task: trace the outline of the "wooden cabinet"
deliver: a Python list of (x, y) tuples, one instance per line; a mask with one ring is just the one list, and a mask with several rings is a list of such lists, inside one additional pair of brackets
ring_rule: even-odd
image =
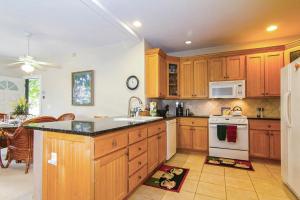
[(155, 135), (148, 138), (148, 173), (151, 173), (158, 165), (159, 161), (158, 152), (159, 148), (158, 137), (159, 136)]
[(179, 77), (180, 69), (179, 71), (180, 65), (180, 63), (179, 58), (170, 56), (167, 56), (167, 94), (167, 98), (178, 98), (179, 96)]
[(207, 119), (201, 118), (181, 118), (179, 119), (178, 142), (178, 148), (184, 149), (188, 149), (206, 151), (208, 150), (208, 130), (207, 126), (208, 124)]
[(178, 141), (179, 139), (179, 148), (186, 149), (192, 149), (193, 144), (192, 143), (192, 128), (189, 126), (181, 126), (180, 124), (179, 132), (179, 136)]
[(180, 97), (184, 99), (197, 98), (207, 98), (208, 96), (208, 71), (207, 60), (201, 59), (191, 59), (187, 60), (183, 60), (181, 61), (180, 70)]
[(190, 60), (182, 60), (180, 64), (180, 97), (183, 98), (192, 98), (193, 96), (194, 90), (193, 92), (194, 82), (193, 77), (194, 71), (193, 62)]
[(231, 56), (226, 58), (226, 80), (242, 80), (246, 78), (245, 73), (246, 75), (245, 57), (245, 56), (241, 55), (243, 56)]
[(270, 120), (251, 120), (249, 121), (250, 129), (250, 156), (254, 157), (267, 158), (278, 160), (280, 160), (281, 153), (280, 140), (280, 121)]
[(284, 63), (283, 56), (283, 52), (274, 52), (248, 55), (246, 60), (247, 64), (247, 97), (255, 97), (276, 96), (280, 96), (280, 70), (282, 66), (283, 68)]
[(225, 58), (223, 57), (209, 59), (209, 80), (212, 81), (220, 81), (237, 80), (241, 80), (245, 79), (245, 56), (241, 55), (243, 56), (230, 56)]
[(121, 200), (125, 198), (127, 194), (128, 178), (128, 162), (127, 149), (123, 149), (96, 160), (94, 165), (95, 171), (95, 199), (98, 200), (108, 199), (115, 200)]
[(202, 59), (198, 59), (194, 61), (194, 69), (193, 74), (194, 74), (193, 78), (194, 82), (193, 87), (193, 93), (195, 98), (207, 98), (208, 96), (208, 71), (207, 60)]
[(161, 98), (166, 97), (167, 93), (167, 72), (166, 59), (166, 55), (162, 50), (158, 49), (150, 49), (146, 51), (145, 58), (145, 85), (146, 97), (151, 98)]
[(193, 131), (193, 149), (197, 150), (206, 151), (207, 151), (208, 147), (208, 135), (207, 137), (208, 132), (207, 127), (194, 127), (192, 131)]
[(209, 75), (209, 80), (212, 81), (219, 81), (226, 80), (226, 62), (225, 58), (221, 57), (223, 58), (214, 58), (210, 59), (208, 63)]
[(250, 155), (254, 157), (267, 158), (269, 157), (269, 153), (270, 147), (268, 131), (262, 130), (250, 130)]
[(159, 163), (161, 163), (165, 161), (166, 159), (167, 143), (166, 136), (166, 132), (163, 132), (158, 135), (158, 157)]
[(265, 96), (280, 96), (280, 71), (281, 69), (284, 65), (283, 52), (272, 52), (270, 53), (266, 53), (265, 56)]

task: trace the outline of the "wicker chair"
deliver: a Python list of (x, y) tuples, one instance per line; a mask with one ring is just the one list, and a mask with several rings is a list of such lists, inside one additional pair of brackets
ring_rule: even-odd
[(7, 154), (7, 158), (8, 160), (6, 165), (5, 168), (9, 167), (10, 164), (14, 159), (17, 163), (24, 162), (26, 163), (26, 168), (25, 173), (28, 173), (29, 167), (33, 159), (33, 130), (31, 129), (27, 129), (23, 126), (32, 123), (34, 123), (51, 122), (56, 121), (56, 118), (48, 116), (42, 116), (44, 117), (39, 117), (28, 120), (22, 123), (20, 127), (16, 129), (15, 133), (9, 134), (11, 133), (6, 133), (7, 139), (7, 148), (8, 146)]
[(6, 114), (4, 113), (0, 113), (0, 121), (1, 121), (5, 118)]
[(74, 120), (75, 119), (75, 115), (72, 113), (66, 113), (62, 115), (57, 118), (57, 121), (65, 121)]

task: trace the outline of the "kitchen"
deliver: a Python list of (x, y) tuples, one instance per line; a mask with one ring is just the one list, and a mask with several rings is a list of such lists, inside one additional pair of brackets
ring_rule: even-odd
[[(254, 199), (259, 200), (274, 199), (289, 200), (299, 198), (299, 166), (297, 140), (297, 110), (297, 87), (300, 45), (296, 11), (299, 7), (296, 0), (281, 1), (234, 1), (220, 2), (216, 0), (199, 2), (193, 0), (185, 2), (168, 0), (151, 2), (126, 0), (121, 2), (104, 0), (56, 1), (41, 2), (29, 1), (28, 3), (12, 1), (3, 4), (3, 16), (7, 16), (0, 22), (3, 28), (3, 39), (0, 54), (0, 93), (3, 81), (13, 80), (18, 83), (18, 96), (23, 96), (23, 81), (31, 78), (38, 79), (41, 84), (37, 116), (53, 116), (54, 122), (25, 124), (20, 126), (33, 136), (31, 152), (32, 156), (28, 173), (24, 174), (24, 163), (16, 158), (9, 167), (0, 168), (0, 183), (5, 183), (0, 189), (0, 199), (106, 199), (111, 200), (132, 199), (152, 199), (157, 200), (180, 199), (192, 200), (211, 199)], [(0, 147), (3, 166), (10, 160), (7, 148), (14, 149), (9, 143)], [(4, 117), (0, 125), (4, 126), (12, 109), (9, 101), (0, 110)], [(0, 144), (11, 136), (0, 128)], [(64, 113), (71, 114), (74, 118), (61, 121), (56, 117)], [(14, 66), (15, 58), (23, 64), (23, 58), (29, 59), (32, 63)], [(26, 49), (14, 48), (18, 41), (24, 41)], [(47, 62), (47, 67), (34, 65), (41, 60)], [(165, 14), (171, 7), (172, 15)], [(10, 92), (6, 86), (5, 94)], [(57, 12), (48, 12), (50, 8)], [(36, 12), (40, 17), (33, 17)]]

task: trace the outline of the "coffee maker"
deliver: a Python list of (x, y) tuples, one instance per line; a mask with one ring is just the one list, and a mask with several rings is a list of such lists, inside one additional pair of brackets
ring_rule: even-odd
[(184, 108), (183, 102), (176, 102), (176, 116), (178, 117), (179, 116), (183, 116), (184, 111), (182, 110), (184, 110), (183, 106)]

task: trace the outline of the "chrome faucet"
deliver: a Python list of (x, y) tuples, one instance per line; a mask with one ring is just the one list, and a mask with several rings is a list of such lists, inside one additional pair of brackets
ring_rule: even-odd
[[(140, 110), (141, 112), (141, 110), (143, 103), (142, 101), (139, 97), (133, 96), (132, 95), (129, 99), (128, 104), (128, 116), (130, 117), (139, 115), (138, 114)], [(137, 107), (133, 110), (133, 114), (132, 116), (132, 111), (131, 104), (133, 99), (136, 99), (139, 103), (139, 107)]]

